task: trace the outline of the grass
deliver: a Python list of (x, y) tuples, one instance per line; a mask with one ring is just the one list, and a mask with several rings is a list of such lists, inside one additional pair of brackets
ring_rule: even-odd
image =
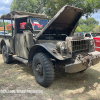
[(28, 67), (25, 65), (17, 61), (15, 61), (11, 64), (5, 64), (3, 61), (1, 53), (0, 56), (0, 91), (1, 89), (12, 90), (43, 90), (43, 93), (39, 94), (38, 93), (30, 94), (2, 94), (1, 92), (0, 96), (0, 100), (100, 100), (100, 63), (87, 69), (84, 73), (78, 73), (70, 74), (66, 73), (63, 71), (57, 71), (55, 75), (55, 79), (53, 83), (52, 83), (50, 87), (46, 88), (43, 87), (38, 84), (37, 83), (33, 74), (32, 68)]

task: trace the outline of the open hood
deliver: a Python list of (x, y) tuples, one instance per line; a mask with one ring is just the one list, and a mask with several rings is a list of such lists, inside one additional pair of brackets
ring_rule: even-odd
[(57, 30), (58, 32), (61, 31), (65, 32), (67, 36), (68, 35), (69, 36), (74, 29), (75, 31), (78, 22), (81, 17), (83, 13), (83, 10), (79, 8), (70, 6), (65, 5), (67, 6), (62, 7), (58, 12), (49, 22), (39, 33), (40, 34), (37, 34), (36, 38), (37, 38), (41, 35), (45, 33), (48, 33), (50, 31)]

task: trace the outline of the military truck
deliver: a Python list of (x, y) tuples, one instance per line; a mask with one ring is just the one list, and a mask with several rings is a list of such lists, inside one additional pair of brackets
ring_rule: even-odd
[[(4, 35), (5, 36), (0, 36), (0, 48), (2, 51), (2, 55), (4, 62), (8, 64), (12, 62), (13, 58), (29, 66), (32, 66), (33, 72), (36, 80), (41, 86), (46, 87), (50, 85), (54, 79), (54, 68), (58, 68), (58, 65), (63, 64), (64, 68), (65, 68), (65, 72), (70, 73), (82, 72), (84, 71), (91, 66), (94, 65), (100, 61), (100, 52), (95, 51), (93, 45), (93, 40), (84, 38), (81, 34), (75, 35), (74, 36), (74, 32), (77, 26), (78, 22), (81, 17), (83, 13), (83, 10), (76, 7), (69, 6), (65, 5), (67, 6), (62, 7), (58, 13), (50, 20), (45, 16), (43, 15), (26, 12), (17, 11), (13, 11), (7, 14), (0, 17), (0, 19), (7, 20), (11, 20), (12, 28), (12, 36), (8, 36)], [(24, 29), (20, 28), (20, 23), (25, 23)], [(13, 23), (14, 20), (14, 25)]]

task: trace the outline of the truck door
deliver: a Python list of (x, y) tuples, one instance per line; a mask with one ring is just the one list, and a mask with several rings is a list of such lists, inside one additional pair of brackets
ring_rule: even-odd
[[(31, 47), (29, 49), (29, 45), (30, 43), (28, 42), (33, 41), (33, 34), (31, 33), (31, 35), (30, 34), (28, 35), (28, 32), (23, 32), (26, 31), (23, 26), (23, 29), (21, 28), (22, 26), (20, 28), (20, 23), (27, 22), (27, 19), (17, 19), (15, 20), (15, 53), (18, 56), (23, 58), (28, 59), (29, 50)], [(32, 44), (31, 45), (32, 46)], [(21, 24), (22, 25), (22, 24)], [(28, 35), (28, 36), (27, 35)]]

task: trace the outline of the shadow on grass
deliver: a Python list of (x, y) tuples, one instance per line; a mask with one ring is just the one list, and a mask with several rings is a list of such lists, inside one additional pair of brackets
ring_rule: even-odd
[[(60, 90), (60, 93), (63, 93), (63, 91), (68, 90), (75, 90), (79, 89), (83, 87), (83, 89), (84, 87), (83, 92), (79, 93), (80, 92), (71, 95), (73, 96), (73, 97), (77, 95), (82, 95), (82, 94), (90, 91), (91, 90), (96, 90), (96, 89), (100, 83), (100, 77), (99, 79), (100, 75), (100, 71), (90, 68), (88, 68), (85, 72), (81, 73), (75, 73), (71, 74), (65, 73), (64, 69), (60, 70), (55, 72), (55, 79), (51, 86), (45, 89), (44, 87), (45, 92), (46, 91), (48, 90), (52, 91), (52, 95), (54, 93), (55, 95), (55, 92), (59, 92)], [(25, 65), (20, 62), (15, 60), (12, 64), (9, 64), (12, 66), (16, 64), (19, 65), (15, 67), (20, 67), (18, 68), (24, 71), (22, 72), (25, 72), (33, 76), (33, 73), (32, 68)], [(26, 82), (28, 83), (26, 84), (28, 84), (29, 81), (30, 85), (31, 84), (29, 80), (28, 82), (27, 81), (23, 81)], [(33, 81), (32, 79), (31, 83)], [(97, 83), (96, 84), (96, 85), (93, 84)], [(40, 88), (44, 89), (41, 87), (40, 87)], [(32, 88), (34, 88), (33, 86)], [(37, 86), (38, 88), (38, 85)], [(56, 94), (57, 96), (57, 93)]]
[[(88, 68), (85, 72), (81, 73), (75, 73), (69, 74), (64, 72), (64, 70), (58, 71), (57, 71), (55, 76), (55, 80), (54, 85), (56, 81), (56, 84), (60, 85), (62, 85), (58, 87), (61, 88), (62, 91), (65, 89), (75, 90), (80, 88), (83, 87), (84, 87), (84, 89), (83, 93), (86, 92), (90, 91), (91, 90), (96, 90), (96, 89), (98, 86), (99, 83), (100, 85), (100, 77), (99, 79), (100, 75), (100, 72), (94, 69), (90, 68)], [(94, 87), (95, 82), (97, 85), (95, 86)]]
[(23, 71), (28, 73), (29, 74), (34, 75), (33, 72), (33, 70), (31, 66), (28, 66), (16, 60), (14, 60), (12, 64), (17, 64), (21, 67)]
[[(82, 87), (84, 87), (84, 91), (82, 92), (86, 92), (90, 90), (95, 90), (98, 85), (94, 86), (94, 83), (100, 84), (100, 78), (99, 80), (100, 74), (100, 72), (94, 69), (90, 68), (88, 68), (85, 72), (81, 73), (75, 73), (71, 74), (65, 73), (64, 69), (60, 70), (55, 72), (55, 79), (53, 83), (50, 87), (57, 88), (58, 88), (63, 91), (63, 90), (68, 89), (73, 90), (78, 89)], [(25, 65), (20, 62), (15, 60), (13, 63), (13, 64), (17, 64), (22, 67), (22, 69), (23, 71), (28, 73), (29, 74), (33, 75), (32, 67), (29, 67)]]

